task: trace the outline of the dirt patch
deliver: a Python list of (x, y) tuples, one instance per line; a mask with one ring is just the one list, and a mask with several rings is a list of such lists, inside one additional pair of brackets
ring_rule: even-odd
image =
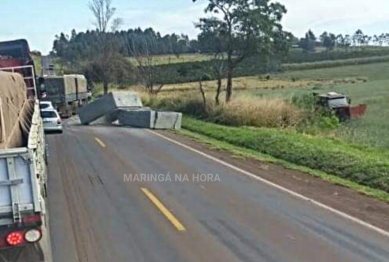
[(238, 158), (228, 151), (216, 149), (211, 149), (209, 145), (195, 141), (187, 137), (167, 131), (159, 131), (159, 133), (184, 144), (192, 147), (219, 159), (241, 168), (258, 176), (272, 182), (312, 199), (350, 215), (387, 231), (389, 231), (389, 204), (369, 197), (350, 189), (328, 182), (305, 173), (287, 169), (279, 165), (267, 163), (251, 158)]

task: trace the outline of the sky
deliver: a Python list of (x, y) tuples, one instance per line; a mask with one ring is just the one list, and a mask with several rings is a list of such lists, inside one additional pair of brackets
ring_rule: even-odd
[[(45, 54), (51, 51), (53, 42), (56, 35), (62, 32), (69, 34), (73, 28), (78, 32), (93, 29), (93, 17), (88, 8), (88, 0), (1, 0), (0, 11), (0, 41), (24, 38), (28, 40), (32, 50), (39, 50)], [(318, 35), (325, 31), (336, 33), (351, 34), (358, 29), (362, 29), (366, 33), (373, 35), (389, 31), (389, 0), (277, 0), (289, 10), (283, 20), (284, 28), (300, 38), (310, 29)], [(163, 34), (174, 33), (185, 33), (192, 38), (196, 37), (198, 31), (194, 28), (194, 24), (199, 18), (204, 16), (203, 10), (206, 5), (207, 0), (198, 0), (197, 4), (189, 0), (113, 0), (113, 6), (117, 8), (117, 16), (123, 18), (124, 22), (122, 29), (141, 27), (142, 28), (152, 27)]]

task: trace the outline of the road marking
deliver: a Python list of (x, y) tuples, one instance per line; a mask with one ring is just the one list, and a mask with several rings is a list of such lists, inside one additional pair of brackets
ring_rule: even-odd
[(101, 140), (99, 138), (95, 137), (95, 141), (103, 148), (107, 148), (106, 147), (105, 143)]
[(171, 223), (178, 231), (186, 231), (186, 228), (180, 222), (165, 206), (162, 202), (158, 200), (158, 199), (155, 195), (151, 193), (151, 191), (145, 188), (141, 188), (141, 189), (143, 192), (149, 199), (159, 210)]
[(371, 230), (384, 236), (389, 237), (389, 232), (382, 229), (359, 219), (322, 203), (295, 192), (291, 190), (276, 184), (270, 181), (260, 177), (252, 173), (235, 166), (205, 153), (201, 151), (184, 144), (151, 130), (148, 130), (149, 132), (166, 140), (182, 147), (200, 155), (236, 171), (254, 179), (291, 195), (299, 199), (307, 201), (321, 208), (338, 215), (339, 216)]

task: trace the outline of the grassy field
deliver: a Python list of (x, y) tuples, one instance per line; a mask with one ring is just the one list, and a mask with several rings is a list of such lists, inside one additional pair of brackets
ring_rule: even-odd
[[(317, 92), (324, 93), (332, 91), (348, 94), (352, 100), (353, 105), (364, 103), (368, 105), (368, 110), (366, 116), (342, 126), (336, 131), (335, 135), (354, 143), (360, 143), (383, 148), (389, 149), (389, 120), (389, 63), (378, 63), (380, 64), (359, 65), (325, 69), (310, 70), (290, 72), (274, 76), (284, 80), (288, 79), (298, 81), (302, 79), (307, 80), (315, 80), (328, 81), (333, 80), (331, 84), (326, 83), (303, 89), (289, 88), (278, 90), (257, 90), (250, 92), (250, 95), (258, 96), (290, 98), (294, 95), (301, 93), (308, 93)], [(243, 95), (241, 90), (237, 95)]]
[[(328, 85), (332, 81), (321, 79), (317, 80), (309, 79), (301, 79), (293, 82), (288, 79), (275, 79), (265, 80), (255, 76), (252, 77), (241, 77), (233, 79), (233, 85), (235, 90), (241, 90), (264, 89), (269, 89), (271, 90), (289, 88), (305, 88), (327, 83)], [(189, 82), (191, 83), (173, 84), (169, 85), (165, 85), (161, 92), (174, 92), (199, 90), (199, 82)], [(204, 89), (210, 92), (214, 90), (216, 85), (216, 81), (204, 81), (202, 83)], [(224, 80), (223, 86), (227, 85), (225, 80)]]
[[(368, 105), (368, 110), (366, 115), (361, 119), (352, 121), (329, 133), (322, 133), (324, 135), (354, 143), (389, 149), (389, 120), (389, 78), (389, 63), (376, 63), (378, 64), (357, 65), (334, 68), (295, 71), (272, 75), (270, 80), (266, 80), (262, 77), (244, 77), (234, 79), (234, 87), (235, 89), (234, 98), (237, 99), (244, 97), (257, 98), (278, 98), (289, 100), (295, 95), (304, 94), (310, 94), (314, 92), (325, 93), (332, 91), (348, 94), (352, 100), (353, 105), (357, 105), (363, 103)], [(165, 93), (161, 95), (169, 95), (170, 92), (177, 94), (178, 91), (185, 91), (192, 90), (198, 93), (198, 83), (186, 83), (184, 84), (168, 85), (164, 87)], [(204, 82), (204, 87), (207, 91), (207, 96), (212, 99), (216, 85), (215, 81)]]
[[(212, 56), (201, 54), (181, 54), (180, 56), (170, 55), (161, 55), (153, 56), (153, 63), (156, 65), (172, 64), (181, 63), (197, 62), (211, 60)], [(135, 64), (136, 64), (134, 58), (128, 58)]]

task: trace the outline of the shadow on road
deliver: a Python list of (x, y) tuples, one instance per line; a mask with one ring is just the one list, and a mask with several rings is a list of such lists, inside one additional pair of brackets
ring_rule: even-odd
[(3, 251), (0, 252), (0, 262), (43, 262), (45, 261), (44, 256), (42, 249), (39, 244), (35, 244), (37, 245), (32, 245), (24, 247), (10, 249)]

